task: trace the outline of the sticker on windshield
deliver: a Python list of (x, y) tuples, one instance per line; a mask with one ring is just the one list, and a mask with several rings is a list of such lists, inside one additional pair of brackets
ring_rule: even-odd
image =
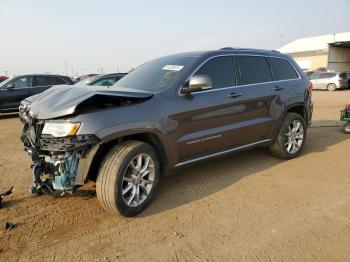
[(177, 65), (166, 65), (166, 66), (161, 69), (164, 70), (175, 71), (179, 71), (185, 66)]
[(158, 85), (161, 86), (165, 86), (169, 84), (172, 80), (178, 73), (178, 71), (168, 71), (164, 73), (158, 82)]

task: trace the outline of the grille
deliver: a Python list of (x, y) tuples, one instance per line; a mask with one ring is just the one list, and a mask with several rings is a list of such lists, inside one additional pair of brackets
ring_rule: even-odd
[(99, 140), (96, 136), (92, 135), (80, 135), (71, 137), (57, 138), (50, 136), (46, 135), (42, 135), (40, 139), (40, 144), (41, 150), (52, 151), (67, 151), (89, 145), (91, 145), (95, 144), (99, 142)]

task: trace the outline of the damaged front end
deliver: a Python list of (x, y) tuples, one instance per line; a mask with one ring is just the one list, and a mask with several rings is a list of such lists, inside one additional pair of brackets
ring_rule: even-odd
[(72, 193), (78, 187), (84, 184), (88, 174), (95, 155), (102, 142), (96, 135), (97, 131), (117, 123), (111, 118), (103, 119), (103, 113), (95, 119), (90, 119), (86, 114), (97, 114), (106, 110), (136, 105), (151, 99), (153, 94), (130, 89), (87, 86), (85, 87), (55, 86), (42, 93), (26, 98), (19, 107), (19, 116), (24, 125), (21, 139), (27, 152), (31, 157), (33, 164), (33, 184), (30, 191), (35, 194), (50, 193), (59, 194)]
[[(61, 125), (61, 127), (54, 129), (52, 123), (53, 121), (41, 120), (36, 119), (35, 116), (29, 114), (29, 110), (26, 110), (26, 106), (22, 104), (20, 110), (20, 119), (24, 124), (24, 128), (21, 137), (25, 150), (31, 157), (33, 164), (33, 183), (30, 190), (33, 194), (39, 195), (44, 193), (49, 194), (61, 195), (74, 192), (76, 188), (84, 184), (89, 169), (93, 158), (99, 146), (99, 139), (93, 135), (77, 135), (77, 129), (72, 132), (66, 128), (67, 130), (61, 128), (72, 124), (67, 121), (54, 121), (55, 126)], [(67, 134), (63, 133), (68, 130)]]

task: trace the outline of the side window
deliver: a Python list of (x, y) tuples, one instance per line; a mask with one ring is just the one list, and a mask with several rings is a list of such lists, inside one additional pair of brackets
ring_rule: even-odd
[(334, 77), (337, 75), (333, 73), (323, 73), (325, 74), (321, 74), (320, 77), (321, 79), (325, 79)]
[(62, 78), (58, 77), (54, 77), (55, 83), (55, 85), (58, 85), (67, 84)]
[(272, 81), (272, 76), (270, 68), (268, 63), (265, 57), (257, 56), (236, 56), (235, 58), (237, 69), (238, 84), (241, 85), (261, 83)]
[(231, 56), (224, 56), (220, 57), (212, 58), (203, 65), (196, 71), (195, 75), (206, 75), (210, 77), (212, 81), (212, 88), (214, 89), (226, 87), (230, 87), (235, 85), (235, 77), (233, 59)]
[(29, 87), (30, 85), (30, 77), (22, 77), (20, 78), (19, 78), (9, 83), (10, 85), (11, 83), (14, 87), (15, 88), (22, 88)]
[(309, 76), (310, 81), (311, 80), (315, 80), (320, 78), (319, 75), (320, 74), (313, 74)]
[(54, 81), (53, 77), (49, 76), (34, 76), (33, 79), (33, 85), (31, 86), (36, 87), (45, 86), (54, 85)]
[(276, 74), (276, 80), (283, 80), (294, 79), (298, 78), (298, 74), (290, 63), (290, 62), (285, 59), (275, 58), (270, 57), (269, 59), (271, 63), (271, 64), (274, 74)]

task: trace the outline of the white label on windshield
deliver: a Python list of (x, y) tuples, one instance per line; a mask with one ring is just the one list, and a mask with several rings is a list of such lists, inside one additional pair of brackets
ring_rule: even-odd
[(166, 66), (161, 69), (164, 70), (175, 71), (179, 71), (185, 66), (175, 65), (166, 65)]

